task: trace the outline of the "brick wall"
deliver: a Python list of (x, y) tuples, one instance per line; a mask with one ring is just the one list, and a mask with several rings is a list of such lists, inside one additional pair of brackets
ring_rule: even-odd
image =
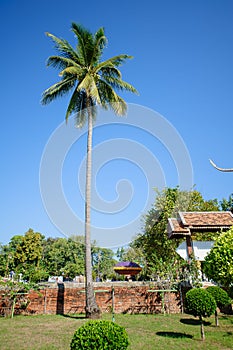
[[(180, 302), (180, 295), (176, 292), (168, 292), (162, 293), (149, 291), (157, 289), (156, 286), (151, 283), (129, 282), (113, 282), (109, 283), (94, 283), (94, 287), (97, 303), (103, 313), (110, 312), (112, 311), (113, 302), (112, 297), (114, 294), (114, 313), (158, 313), (162, 312), (173, 313), (178, 313), (181, 311)], [(39, 292), (31, 291), (28, 296), (30, 303), (27, 308), (26, 313), (37, 314), (60, 314), (85, 313), (85, 301), (84, 284), (80, 283), (65, 283), (55, 284), (45, 285)], [(20, 305), (16, 305), (16, 308), (20, 308)], [(0, 298), (0, 309), (1, 307), (1, 296)]]

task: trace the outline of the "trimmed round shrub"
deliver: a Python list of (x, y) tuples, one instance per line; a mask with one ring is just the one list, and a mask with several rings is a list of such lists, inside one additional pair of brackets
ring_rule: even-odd
[(207, 290), (200, 288), (194, 288), (187, 292), (185, 299), (185, 308), (186, 312), (196, 317), (208, 317), (212, 315), (215, 311), (217, 306), (216, 302), (214, 298)]
[(207, 288), (207, 290), (214, 298), (216, 302), (218, 308), (219, 306), (219, 308), (223, 307), (231, 302), (231, 301), (229, 297), (227, 292), (218, 286), (211, 286)]
[(115, 323), (110, 321), (98, 320), (89, 321), (79, 328), (75, 332), (70, 345), (70, 350), (126, 350), (129, 344), (128, 337), (125, 329)]

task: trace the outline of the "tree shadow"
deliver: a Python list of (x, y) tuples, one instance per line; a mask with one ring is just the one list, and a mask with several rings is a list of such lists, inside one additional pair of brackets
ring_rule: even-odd
[[(180, 322), (184, 324), (198, 326), (200, 326), (200, 320), (198, 319), (188, 318), (190, 319), (180, 319)], [(203, 325), (206, 326), (210, 326), (211, 324), (211, 322), (205, 321), (203, 321)]]
[(227, 333), (222, 336), (225, 337), (231, 336), (232, 338), (233, 332), (225, 332)]
[(86, 317), (86, 315), (85, 314), (81, 315), (77, 315), (63, 314), (62, 316), (66, 318), (79, 319), (85, 319)]
[(64, 283), (59, 283), (57, 284), (58, 288), (57, 297), (56, 314), (58, 314), (63, 315), (64, 313), (64, 300), (65, 288)]
[(157, 335), (160, 336), (174, 338), (187, 338), (192, 339), (193, 337), (192, 335), (184, 333), (178, 332), (156, 332)]
[(230, 315), (230, 318), (229, 316), (221, 315), (221, 319), (226, 320), (233, 324), (233, 319)]

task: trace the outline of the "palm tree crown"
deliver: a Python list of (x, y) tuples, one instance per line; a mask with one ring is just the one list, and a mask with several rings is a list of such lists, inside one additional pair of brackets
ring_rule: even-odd
[(103, 50), (106, 46), (107, 40), (104, 34), (104, 29), (100, 28), (94, 35), (80, 25), (72, 22), (72, 30), (76, 37), (78, 42), (75, 50), (66, 40), (58, 38), (52, 34), (46, 33), (55, 43), (55, 46), (60, 55), (52, 56), (47, 60), (47, 65), (60, 69), (60, 74), (61, 80), (45, 90), (42, 96), (42, 104), (47, 104), (55, 99), (64, 95), (72, 90), (74, 90), (67, 108), (66, 115), (66, 121), (71, 114), (75, 114), (78, 126), (82, 126), (87, 119), (88, 107), (92, 107), (92, 113), (97, 104), (106, 109), (110, 108), (118, 115), (125, 115), (127, 107), (125, 102), (114, 90), (126, 90), (137, 93), (136, 89), (130, 84), (122, 80), (121, 73), (118, 68), (127, 59), (133, 57), (125, 54), (118, 55), (104, 61), (101, 61)]

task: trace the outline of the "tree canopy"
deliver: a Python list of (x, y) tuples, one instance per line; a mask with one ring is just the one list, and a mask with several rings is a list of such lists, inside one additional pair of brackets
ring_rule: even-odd
[[(19, 279), (20, 274), (24, 280), (32, 282), (38, 282), (42, 280), (47, 280), (49, 276), (61, 276), (69, 280), (81, 275), (85, 275), (84, 258), (85, 254), (84, 237), (72, 235), (68, 238), (54, 238), (48, 237), (46, 240), (43, 235), (30, 229), (23, 235), (14, 235), (8, 245), (0, 245), (0, 276), (8, 277), (11, 271), (14, 271), (15, 279)], [(113, 275), (113, 267), (117, 261), (114, 258), (114, 252), (110, 249), (98, 247), (95, 242), (92, 242), (92, 255), (93, 277), (99, 276), (103, 280)]]
[[(174, 188), (166, 188), (161, 191), (156, 190), (156, 196), (154, 205), (144, 217), (142, 233), (137, 235), (133, 242), (130, 244), (130, 248), (140, 252), (140, 256), (143, 255), (144, 259), (145, 273), (151, 277), (158, 275), (168, 275), (176, 274), (180, 259), (180, 258), (176, 252), (176, 250), (181, 241), (182, 240), (176, 240), (168, 239), (167, 228), (168, 218), (177, 216), (178, 211), (215, 211), (220, 209), (216, 199), (207, 201), (203, 199), (201, 193), (195, 190), (189, 191), (183, 191), (176, 187)], [(213, 236), (212, 233), (205, 233), (204, 237), (200, 234), (196, 234), (195, 239), (199, 240), (203, 239), (208, 240)]]
[(220, 233), (216, 239), (212, 248), (209, 253), (205, 259), (204, 266), (204, 271), (207, 277), (220, 284), (228, 288), (232, 285), (233, 281), (233, 243), (232, 245), (233, 239), (233, 227), (228, 231)]

